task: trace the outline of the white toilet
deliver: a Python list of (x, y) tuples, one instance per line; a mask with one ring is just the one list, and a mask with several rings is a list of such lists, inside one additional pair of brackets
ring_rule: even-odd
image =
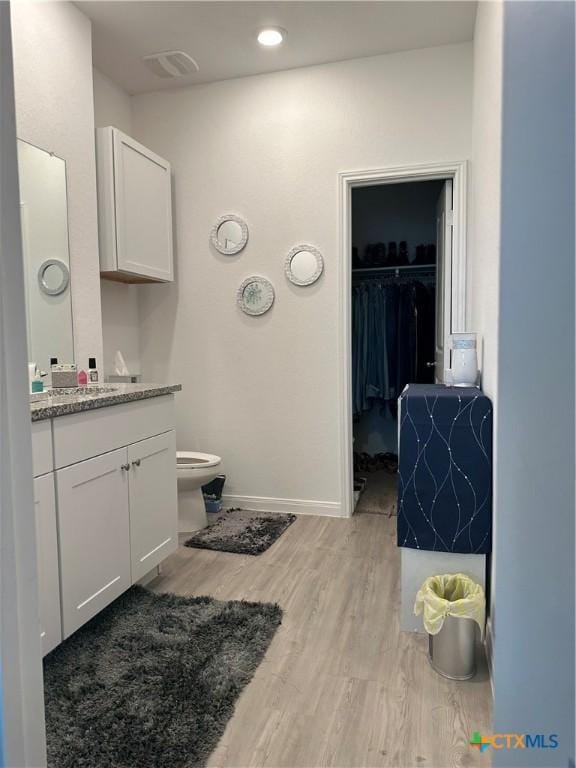
[(179, 532), (184, 533), (192, 532), (207, 526), (207, 516), (201, 488), (215, 478), (220, 473), (221, 458), (214, 455), (195, 452), (177, 451), (178, 514), (179, 518)]

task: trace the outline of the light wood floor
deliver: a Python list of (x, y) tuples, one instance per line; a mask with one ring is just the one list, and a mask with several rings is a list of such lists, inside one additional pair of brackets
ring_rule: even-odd
[(490, 732), (490, 684), (484, 671), (472, 682), (458, 683), (443, 679), (428, 666), (425, 637), (399, 632), (399, 558), (394, 539), (396, 519), (378, 515), (358, 515), (350, 520), (302, 515), (264, 555), (252, 557), (182, 547), (165, 563), (163, 574), (149, 586), (159, 592), (170, 591), (183, 595), (207, 595), (226, 600), (277, 601), (284, 610), (283, 622), (255, 676), (238, 701), (236, 711), (208, 765), (212, 768), (255, 766), (298, 768), (386, 766), (416, 768), (489, 765), (489, 752), (481, 753), (467, 744), (473, 731)]

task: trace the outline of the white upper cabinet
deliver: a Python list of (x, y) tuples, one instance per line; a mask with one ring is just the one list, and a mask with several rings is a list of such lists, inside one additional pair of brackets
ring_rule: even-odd
[(168, 282), (173, 280), (172, 210), (171, 193), (171, 167), (169, 163), (113, 126), (97, 129), (98, 207), (101, 275), (106, 278), (124, 282)]

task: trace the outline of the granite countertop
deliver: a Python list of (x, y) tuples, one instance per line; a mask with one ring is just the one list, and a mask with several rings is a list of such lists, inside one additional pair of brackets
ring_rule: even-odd
[(49, 389), (45, 394), (38, 396), (31, 395), (31, 418), (32, 422), (95, 409), (171, 394), (181, 390), (181, 385), (129, 384), (105, 384), (59, 390)]

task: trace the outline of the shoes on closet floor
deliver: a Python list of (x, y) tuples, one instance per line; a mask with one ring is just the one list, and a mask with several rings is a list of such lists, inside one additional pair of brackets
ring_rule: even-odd
[(425, 244), (420, 244), (416, 246), (414, 262), (412, 263), (419, 265), (425, 264), (426, 255), (425, 248)]
[(354, 473), (366, 472), (369, 473), (378, 471), (383, 469), (393, 474), (397, 472), (398, 468), (398, 457), (394, 454), (390, 452), (380, 453), (373, 455), (364, 452), (362, 453), (355, 452), (353, 457)]
[(383, 267), (387, 265), (386, 245), (380, 241), (373, 246), (373, 251), (374, 267)]
[(402, 240), (399, 244), (398, 259), (398, 266), (406, 266), (409, 264), (408, 249), (407, 242)]
[(398, 257), (397, 242), (388, 242), (388, 249), (386, 261), (386, 266), (398, 266)]
[(417, 265), (435, 265), (436, 261), (436, 247), (434, 243), (426, 245), (421, 244), (416, 247), (416, 255), (413, 263)]

